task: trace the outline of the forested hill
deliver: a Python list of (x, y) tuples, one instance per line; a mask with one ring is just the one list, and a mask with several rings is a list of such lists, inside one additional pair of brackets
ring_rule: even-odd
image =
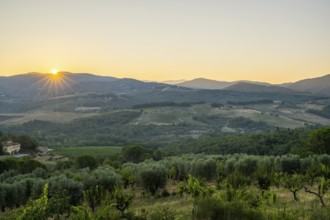
[(284, 129), (275, 131), (267, 132), (259, 134), (233, 135), (228, 135), (216, 136), (206, 135), (196, 139), (188, 139), (179, 141), (166, 146), (165, 149), (171, 152), (180, 153), (196, 153), (219, 154), (227, 154), (242, 153), (258, 155), (282, 155), (290, 153), (304, 153), (300, 150), (305, 147), (306, 142), (312, 130), (301, 129), (291, 130)]

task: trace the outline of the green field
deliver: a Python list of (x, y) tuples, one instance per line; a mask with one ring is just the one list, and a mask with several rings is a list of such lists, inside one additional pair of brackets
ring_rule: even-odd
[[(185, 123), (189, 125), (202, 126), (209, 126), (215, 125), (209, 122), (205, 121), (192, 120), (194, 116), (203, 116), (207, 117), (210, 116), (219, 117), (222, 119), (217, 121), (217, 126), (222, 126), (226, 124), (230, 119), (238, 117), (243, 117), (248, 118), (254, 121), (260, 121), (264, 122), (270, 126), (276, 127), (291, 128), (298, 128), (304, 126), (300, 120), (294, 119), (282, 114), (279, 111), (275, 110), (276, 105), (257, 105), (253, 106), (254, 108), (243, 107), (227, 108), (222, 109), (218, 108), (211, 108), (210, 105), (204, 104), (199, 105), (194, 105), (190, 107), (170, 107), (152, 108), (148, 108), (144, 109), (144, 113), (137, 119), (132, 123), (135, 125), (146, 125), (150, 124), (159, 125), (170, 125), (182, 123)], [(263, 110), (261, 112), (258, 108)]]
[(111, 146), (87, 146), (85, 147), (71, 147), (55, 148), (53, 152), (60, 155), (71, 158), (75, 158), (81, 155), (89, 155), (95, 157), (105, 158), (120, 152), (122, 148), (123, 147)]
[(39, 111), (41, 112), (22, 113), (4, 114), (0, 114), (0, 124), (3, 125), (16, 125), (25, 123), (30, 121), (37, 120), (38, 120), (61, 123), (66, 123), (74, 120), (74, 119), (90, 117), (99, 115), (98, 113), (94, 113), (94, 112), (90, 113), (64, 112), (53, 112)]

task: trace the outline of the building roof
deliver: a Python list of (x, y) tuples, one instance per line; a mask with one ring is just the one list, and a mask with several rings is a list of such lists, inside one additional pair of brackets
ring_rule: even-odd
[(21, 145), (18, 143), (16, 143), (11, 140), (7, 141), (2, 142), (2, 146), (5, 147), (13, 146), (17, 145)]

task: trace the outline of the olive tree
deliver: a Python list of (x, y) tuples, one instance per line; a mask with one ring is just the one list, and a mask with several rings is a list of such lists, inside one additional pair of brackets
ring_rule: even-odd
[(156, 164), (152, 164), (150, 165), (145, 165), (140, 167), (139, 177), (141, 185), (145, 188), (144, 189), (151, 193), (153, 195), (159, 190), (157, 189), (163, 188), (165, 187), (167, 180), (167, 170), (164, 166)]
[(297, 192), (304, 188), (306, 184), (306, 177), (302, 175), (298, 174), (288, 175), (287, 174), (282, 177), (282, 183), (283, 187), (289, 190), (293, 195), (295, 201), (299, 201), (299, 200), (297, 196)]

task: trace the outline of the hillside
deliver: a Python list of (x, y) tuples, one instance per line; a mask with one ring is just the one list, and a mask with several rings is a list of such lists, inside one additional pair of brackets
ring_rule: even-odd
[(213, 80), (202, 78), (198, 78), (196, 79), (195, 79), (176, 84), (176, 85), (189, 88), (200, 89), (224, 89), (230, 86), (241, 83), (247, 83), (259, 85), (270, 85), (272, 84), (262, 82), (250, 81), (246, 80), (232, 81), (233, 82), (221, 81)]
[[(241, 80), (232, 82), (211, 80), (203, 78), (199, 78), (188, 81), (182, 82), (175, 85), (189, 88), (198, 89), (223, 89), (236, 91), (249, 92), (271, 92), (278, 93), (276, 92), (285, 93), (296, 91), (301, 92), (306, 92), (316, 94), (329, 96), (330, 92), (330, 74), (324, 76), (315, 78), (301, 80), (296, 82), (290, 83), (283, 83), (278, 85), (261, 82)], [(281, 89), (285, 87), (287, 89)]]
[(330, 94), (330, 74), (322, 77), (302, 80), (294, 83), (286, 83), (278, 85), (274, 85), (262, 82), (247, 81), (243, 80), (230, 82), (212, 80), (203, 78), (199, 78), (179, 83), (175, 83), (175, 81), (170, 81), (167, 83), (145, 82), (134, 79), (125, 78), (121, 79), (108, 76), (101, 76), (88, 73), (79, 73), (61, 72), (56, 75), (31, 72), (32, 73), (23, 74), (7, 77), (0, 77), (0, 96), (10, 96), (8, 97), (29, 99), (53, 97), (55, 96), (73, 94), (90, 92), (103, 93), (134, 93), (144, 91), (185, 90), (183, 88), (218, 90), (228, 90), (246, 92), (290, 93), (293, 93), (294, 91), (325, 95)]
[[(330, 119), (319, 113), (330, 104), (330, 99), (324, 96), (300, 92), (279, 86), (255, 84), (250, 82), (239, 82), (222, 89), (192, 89), (179, 86), (160, 83), (146, 82), (127, 78), (121, 79), (84, 73), (77, 74), (62, 72), (56, 75), (32, 73), (0, 78), (0, 123), (5, 132), (16, 133), (27, 133), (45, 145), (91, 146), (100, 144), (107, 145), (143, 144), (156, 146), (184, 138), (195, 138), (205, 134), (246, 133), (252, 133), (270, 130), (277, 128), (305, 128), (311, 126), (330, 125)], [(201, 79), (194, 82), (203, 81), (207, 84), (209, 80)], [(92, 138), (88, 135), (97, 132), (96, 136)], [(121, 120), (114, 125), (112, 119)], [(220, 82), (213, 82), (215, 87)], [(58, 138), (54, 144), (54, 136)], [(109, 119), (108, 123), (102, 124)]]
[(0, 86), (0, 95), (16, 98), (20, 97), (25, 99), (54, 97), (55, 96), (80, 93), (89, 92), (106, 93), (110, 92), (117, 93), (127, 93), (145, 90), (152, 90), (163, 89), (170, 86), (165, 84), (150, 82), (143, 82), (138, 80), (126, 78), (122, 79), (106, 76), (101, 76), (85, 73), (77, 73), (61, 72), (55, 75), (38, 73), (30, 73), (6, 77), (1, 77)]
[(227, 90), (244, 92), (265, 93), (279, 93), (283, 94), (284, 93), (297, 93), (296, 91), (286, 88), (278, 86), (271, 86), (261, 85), (243, 82), (242, 82), (229, 86), (224, 89)]
[(305, 79), (288, 85), (288, 88), (295, 90), (304, 92), (308, 92), (317, 94), (321, 94), (329, 96), (330, 94), (330, 74), (324, 76), (310, 79)]
[(219, 81), (202, 78), (199, 78), (188, 81), (187, 81), (177, 84), (176, 85), (189, 88), (204, 89), (222, 89), (228, 86), (232, 85), (232, 82)]

